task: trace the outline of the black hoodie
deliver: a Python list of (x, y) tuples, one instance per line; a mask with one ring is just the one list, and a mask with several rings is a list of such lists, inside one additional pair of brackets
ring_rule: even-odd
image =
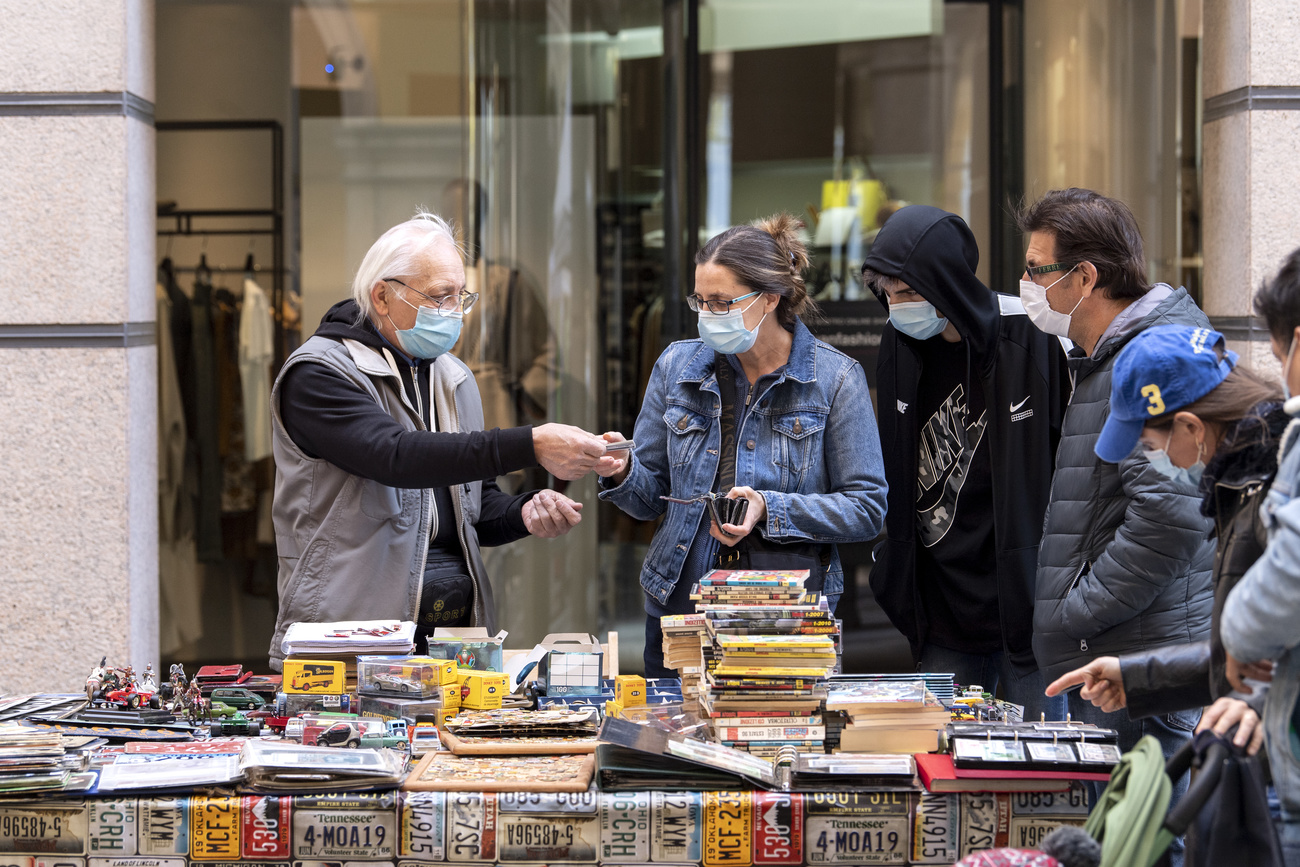
[[(1032, 618), (1038, 545), (1048, 502), (1061, 423), (1071, 390), (1064, 346), (1029, 322), (1018, 297), (991, 292), (977, 277), (978, 250), (972, 232), (960, 217), (930, 206), (908, 206), (893, 215), (879, 233), (863, 267), (903, 281), (928, 301), (960, 332), (966, 359), (964, 377), (981, 389), (989, 415), (984, 437), (989, 446), (997, 601), (1003, 647), (1019, 671), (1026, 673), (1036, 668), (1032, 648)], [(885, 325), (877, 365), (879, 424), (889, 490), (885, 540), (878, 547), (870, 581), (874, 594), (893, 623), (908, 638), (917, 660), (928, 638), (928, 623), (917, 582), (917, 510), (919, 425), (923, 423), (916, 408), (923, 371), (921, 343)]]
[[(295, 444), (313, 458), (324, 459), (350, 473), (395, 488), (434, 488), (439, 512), (450, 514), (451, 502), (448, 486), (483, 480), (481, 516), (476, 527), (482, 546), (500, 545), (528, 535), (520, 511), (533, 492), (510, 497), (497, 487), (495, 477), (517, 470), (537, 466), (530, 426), (460, 433), (404, 430), (374, 399), (323, 364), (300, 364), (290, 367), (280, 386), (281, 416), (286, 430)], [(430, 360), (413, 360), (383, 338), (366, 318), (358, 324), (359, 308), (353, 300), (336, 303), (324, 316), (315, 335), (341, 341), (347, 337), (379, 351), (388, 350), (396, 360), (410, 404), (420, 407), (426, 428), (430, 427)], [(450, 535), (437, 541), (457, 546), (454, 520), (437, 522)], [(419, 376), (419, 397), (416, 393), (415, 374)]]

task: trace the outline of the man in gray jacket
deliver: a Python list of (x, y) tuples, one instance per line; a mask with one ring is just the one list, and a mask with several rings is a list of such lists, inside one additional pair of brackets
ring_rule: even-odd
[[(1119, 351), (1139, 332), (1154, 325), (1175, 324), (1209, 328), (1209, 322), (1184, 290), (1147, 282), (1141, 236), (1130, 210), (1122, 203), (1085, 189), (1051, 191), (1019, 215), (1020, 230), (1030, 235), (1021, 292), (1027, 312), (1038, 327), (1074, 341), (1069, 360), (1075, 388), (1066, 412), (1038, 562), (1033, 648), (1048, 681), (1097, 657), (1204, 639), (1209, 635), (1212, 599), (1211, 569), (1214, 550), (1210, 520), (1202, 515), (1196, 487), (1164, 477), (1138, 449), (1117, 464), (1104, 461), (1093, 451), (1109, 412), (1112, 368)], [(1200, 713), (1169, 714), (1131, 722), (1124, 713), (1106, 714), (1073, 693), (1067, 704), (1072, 717), (1119, 730), (1121, 748), (1128, 751), (1144, 734), (1156, 735), (1169, 755), (1190, 735)]]

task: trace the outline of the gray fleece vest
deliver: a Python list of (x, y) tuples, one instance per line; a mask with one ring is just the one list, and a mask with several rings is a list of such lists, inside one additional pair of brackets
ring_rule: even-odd
[[(279, 614), (269, 653), (273, 670), (282, 670), (282, 639), (290, 623), (380, 619), (414, 620), (419, 609), (427, 547), (437, 517), (431, 489), (391, 488), (345, 471), (327, 461), (310, 457), (298, 448), (286, 431), (280, 413), (280, 389), (286, 372), (297, 363), (317, 363), (332, 368), (373, 398), (389, 415), (409, 431), (425, 429), (417, 410), (407, 399), (394, 358), (355, 341), (312, 337), (290, 356), (274, 384), (271, 397), (276, 482), (272, 513), (279, 559)], [(483, 418), (478, 388), (467, 366), (449, 354), (435, 360), (430, 377), (438, 430), (449, 432), (482, 430)], [(450, 488), (460, 537), (475, 586), (473, 623), (496, 631), (492, 599), (475, 528), (480, 512), (481, 481)]]

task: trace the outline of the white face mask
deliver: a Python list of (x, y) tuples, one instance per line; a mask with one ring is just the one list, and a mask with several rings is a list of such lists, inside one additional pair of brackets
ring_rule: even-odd
[(1046, 291), (1067, 277), (1078, 266), (1076, 265), (1047, 287), (1043, 287), (1031, 280), (1020, 280), (1020, 296), (1026, 312), (1033, 324), (1046, 333), (1068, 338), (1072, 314), (1082, 301), (1082, 296), (1070, 313), (1062, 313), (1051, 309), (1046, 297)]

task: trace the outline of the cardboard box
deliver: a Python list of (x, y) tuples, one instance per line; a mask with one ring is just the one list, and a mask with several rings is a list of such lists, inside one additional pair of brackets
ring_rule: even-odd
[(545, 694), (549, 696), (578, 695), (601, 695), (602, 688), (603, 649), (595, 637), (584, 633), (559, 633), (550, 635), (538, 646), (545, 651), (538, 663), (538, 680), (545, 683)]
[(301, 659), (291, 657), (284, 660), (282, 683), (282, 691), (288, 694), (335, 695), (345, 692), (346, 665), (343, 661), (327, 660)]
[(481, 710), (496, 709), (502, 707), (502, 700), (509, 692), (507, 675), (498, 672), (462, 671), (462, 693), (461, 706), (468, 709)]
[(643, 677), (635, 675), (620, 675), (614, 679), (615, 685), (615, 699), (621, 707), (641, 706), (646, 704), (646, 682)]
[(485, 627), (465, 627), (455, 628), (441, 627), (435, 629), (433, 637), (428, 640), (428, 656), (436, 659), (453, 660), (462, 669), (499, 672), (503, 671), (503, 642), (508, 633), (504, 629), (495, 635), (489, 635)]

